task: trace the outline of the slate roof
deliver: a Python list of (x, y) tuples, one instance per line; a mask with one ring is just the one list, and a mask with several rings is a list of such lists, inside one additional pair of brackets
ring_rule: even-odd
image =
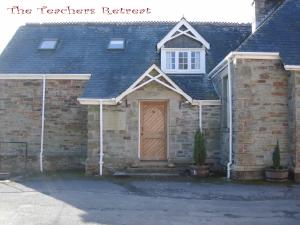
[(185, 74), (181, 75), (168, 75), (171, 79), (173, 81), (186, 93), (187, 93), (191, 96), (197, 96), (197, 99), (204, 100), (214, 100), (219, 99), (215, 91), (211, 91), (215, 89), (214, 88), (212, 84), (211, 80), (209, 80), (207, 75), (201, 74), (203, 75), (197, 76), (192, 75), (187, 79)]
[(286, 65), (300, 65), (300, 0), (285, 0), (282, 4), (273, 14), (268, 17), (265, 21), (257, 30), (257, 31), (246, 39), (237, 50), (241, 52), (279, 52), (283, 62)]
[[(156, 44), (177, 24), (173, 22), (135, 22), (133, 23), (96, 23), (30, 24), (20, 27), (0, 57), (0, 73), (57, 73), (70, 74), (91, 73), (92, 77), (88, 82), (82, 97), (91, 98), (109, 98), (116, 97), (125, 90), (154, 63), (160, 67), (160, 55), (156, 50)], [(195, 22), (190, 24), (211, 44), (211, 49), (207, 51), (207, 73), (231, 51), (237, 48), (240, 44), (250, 33), (251, 28), (249, 24), (209, 23), (201, 23)], [(217, 99), (216, 95), (211, 83), (207, 78), (207, 76), (199, 73), (199, 76), (170, 76), (178, 86), (194, 99)], [(58, 38), (59, 42), (56, 50), (39, 50), (38, 47), (44, 38)], [(126, 46), (124, 50), (108, 50), (107, 48), (110, 38), (124, 38), (126, 41)]]

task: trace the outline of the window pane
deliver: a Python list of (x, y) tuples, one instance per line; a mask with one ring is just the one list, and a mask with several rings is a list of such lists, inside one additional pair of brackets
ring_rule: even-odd
[(169, 69), (175, 69), (175, 52), (167, 52), (166, 55), (166, 68)]
[(187, 70), (188, 68), (188, 52), (179, 52), (178, 58), (179, 60), (178, 68), (183, 70)]
[(200, 69), (200, 52), (191, 52), (191, 69)]
[(124, 49), (124, 40), (122, 39), (112, 39), (114, 40), (110, 40), (109, 44), (108, 49)]
[(44, 50), (51, 49), (55, 49), (57, 44), (57, 40), (43, 40), (40, 45), (39, 48), (40, 49), (46, 49)]

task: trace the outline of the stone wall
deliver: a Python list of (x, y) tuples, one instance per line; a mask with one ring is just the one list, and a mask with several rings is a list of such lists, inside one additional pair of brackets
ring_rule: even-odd
[(207, 151), (207, 158), (208, 162), (212, 162), (214, 166), (213, 169), (218, 171), (222, 171), (223, 170), (222, 161), (222, 156), (221, 135), (222, 137), (220, 122), (221, 114), (220, 116), (221, 110), (221, 106), (217, 105), (210, 105), (206, 106), (202, 106), (202, 122), (203, 132), (205, 135)]
[(296, 182), (300, 182), (300, 135), (299, 137), (300, 131), (300, 96), (300, 72), (292, 72), (290, 76), (289, 77), (289, 87), (288, 85), (289, 93), (289, 147), (292, 153), (292, 166), (294, 169), (295, 176), (295, 180)]
[[(106, 171), (113, 171), (118, 168), (124, 168), (139, 163), (138, 153), (139, 125), (139, 100), (168, 100), (168, 161), (174, 163), (192, 163), (192, 152), (195, 132), (199, 126), (199, 110), (198, 106), (192, 106), (182, 97), (178, 94), (156, 83), (152, 83), (130, 94), (117, 106), (104, 106), (104, 167)], [(89, 106), (88, 111), (88, 146), (87, 171), (88, 174), (98, 173), (99, 167), (99, 106)], [(218, 128), (219, 108), (215, 106), (204, 107), (203, 114), (204, 127), (207, 132), (209, 147), (209, 157), (218, 157)]]
[[(42, 80), (0, 80), (0, 171), (22, 172), (25, 168), (30, 171), (39, 169), (40, 138), (41, 132), (42, 83)], [(44, 169), (48, 171), (62, 169), (72, 169), (83, 168), (86, 152), (87, 130), (86, 126), (87, 120), (87, 112), (86, 108), (78, 103), (77, 99), (82, 93), (85, 81), (65, 80), (46, 80), (46, 86), (44, 152)], [(25, 153), (27, 144), (27, 155)]]
[(272, 165), (272, 153), (277, 140), (279, 141), (283, 165), (289, 165), (291, 154), (288, 147), (288, 90), (288, 72), (284, 70), (283, 66), (279, 60), (265, 60), (243, 59), (237, 59), (233, 74), (233, 137), (234, 159), (234, 177), (238, 179), (251, 179), (262, 178), (263, 174), (263, 169), (268, 166)]

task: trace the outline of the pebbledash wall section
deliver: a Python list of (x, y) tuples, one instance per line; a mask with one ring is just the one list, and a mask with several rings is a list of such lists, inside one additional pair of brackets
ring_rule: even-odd
[[(104, 119), (104, 168), (106, 173), (110, 173), (118, 169), (123, 169), (139, 162), (138, 154), (139, 130), (139, 102), (142, 100), (168, 100), (168, 161), (174, 163), (192, 163), (192, 152), (195, 132), (199, 127), (199, 107), (186, 103), (186, 100), (178, 94), (156, 83), (151, 83), (126, 96), (121, 103), (115, 106), (109, 106), (105, 105), (103, 115)], [(217, 168), (219, 158), (220, 150), (219, 141), (219, 124), (220, 113), (219, 106), (203, 106), (203, 128), (207, 138), (208, 158), (215, 163)], [(99, 173), (99, 106), (88, 106), (88, 155), (86, 168), (87, 174), (95, 174)]]
[[(39, 160), (41, 137), (41, 119), (42, 97), (42, 80), (0, 80), (0, 171), (21, 172), (26, 170), (30, 171), (39, 170)], [(82, 93), (86, 81), (82, 80), (46, 80), (45, 118), (44, 151), (44, 169), (47, 171), (65, 169), (71, 169), (84, 168), (84, 164), (86, 156), (87, 140), (87, 107), (79, 104), (77, 99)], [(26, 144), (27, 146), (27, 155), (26, 152)]]

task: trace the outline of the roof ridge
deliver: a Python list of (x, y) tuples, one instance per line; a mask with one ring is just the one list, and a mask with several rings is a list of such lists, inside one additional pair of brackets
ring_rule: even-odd
[[(63, 22), (47, 22), (39, 23), (37, 22), (27, 23), (24, 25), (31, 26), (40, 26), (45, 25), (49, 26), (62, 25), (98, 25), (96, 24), (103, 25), (109, 25), (113, 24), (116, 25), (120, 25), (149, 24), (176, 24), (180, 21), (93, 21), (87, 22), (89, 21), (84, 22), (76, 21), (67, 21)], [(249, 23), (229, 22), (208, 21), (189, 21), (190, 24), (195, 25), (218, 25), (239, 26), (248, 26), (251, 24)]]

